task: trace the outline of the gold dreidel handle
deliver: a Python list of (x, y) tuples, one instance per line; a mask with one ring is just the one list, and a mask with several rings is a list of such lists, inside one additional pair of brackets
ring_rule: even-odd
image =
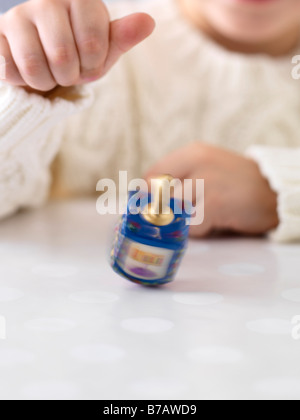
[(170, 206), (169, 199), (170, 201), (170, 184), (173, 179), (170, 175), (164, 175), (159, 177), (151, 179), (151, 188), (152, 202), (145, 209), (143, 213), (145, 220), (154, 225), (160, 226), (164, 226), (168, 225), (173, 222), (174, 218), (174, 214)]

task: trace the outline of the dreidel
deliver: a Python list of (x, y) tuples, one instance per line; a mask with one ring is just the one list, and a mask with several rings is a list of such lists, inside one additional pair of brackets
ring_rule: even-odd
[(157, 286), (169, 283), (174, 279), (187, 247), (189, 232), (189, 222), (190, 216), (186, 211), (182, 201), (171, 196), (171, 190), (170, 185), (172, 178), (166, 174), (151, 180), (151, 193), (133, 191), (129, 193), (127, 209), (116, 228), (114, 241), (111, 256), (111, 265), (118, 274), (131, 281), (144, 286)]

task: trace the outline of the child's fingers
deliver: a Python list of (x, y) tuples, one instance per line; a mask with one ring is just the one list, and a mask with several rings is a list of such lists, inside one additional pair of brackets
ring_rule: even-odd
[(146, 175), (147, 179), (163, 174), (168, 174), (173, 176), (174, 178), (183, 179), (193, 170), (192, 163), (193, 157), (190, 152), (190, 149), (185, 147), (186, 148), (176, 150), (176, 151), (163, 158), (148, 171)]
[(144, 13), (136, 13), (111, 22), (110, 27), (110, 43), (109, 50), (105, 65), (104, 72), (105, 73), (116, 63), (120, 56), (128, 51), (149, 36), (153, 31), (155, 27), (155, 22), (150, 16)]
[(101, 76), (103, 70), (103, 66), (107, 56), (109, 39), (109, 16), (105, 6), (100, 0), (73, 0), (71, 4), (71, 19), (74, 35), (79, 53), (81, 69), (80, 74), (82, 79), (93, 79)]
[(203, 238), (208, 236), (212, 233), (213, 229), (211, 225), (208, 221), (204, 221), (204, 223), (200, 225), (190, 227), (190, 237), (195, 238)]
[(49, 3), (46, 9), (40, 10), (34, 20), (39, 33), (40, 39), (47, 57), (50, 69), (53, 76), (58, 85), (65, 86), (69, 86), (73, 85), (78, 81), (80, 74), (80, 64), (76, 46), (73, 34), (67, 9), (63, 5), (58, 9), (58, 5)]
[(7, 83), (18, 86), (22, 86), (26, 85), (26, 84), (22, 78), (13, 60), (9, 45), (4, 35), (0, 35), (0, 56), (4, 57), (5, 61), (5, 71), (4, 78)]
[(28, 20), (20, 19), (18, 22), (15, 18), (13, 26), (6, 29), (6, 34), (8, 35), (8, 39), (13, 58), (20, 73), (24, 81), (31, 87), (40, 91), (50, 91), (57, 85), (51, 74), (39, 37), (36, 27)]

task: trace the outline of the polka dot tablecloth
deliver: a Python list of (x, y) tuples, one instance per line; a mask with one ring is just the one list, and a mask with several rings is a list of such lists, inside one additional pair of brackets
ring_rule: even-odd
[(108, 262), (109, 247), (115, 221), (114, 217), (97, 215), (94, 200), (53, 203), (41, 210), (20, 214), (0, 224), (0, 399), (7, 399), (234, 399), (300, 399), (300, 245), (277, 245), (262, 239), (223, 238), (192, 242), (175, 282), (160, 289), (146, 289), (133, 284), (121, 278), (112, 271)]

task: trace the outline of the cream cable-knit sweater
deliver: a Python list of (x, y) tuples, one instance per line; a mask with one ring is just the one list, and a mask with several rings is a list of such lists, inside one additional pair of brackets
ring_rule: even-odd
[(110, 7), (113, 19), (137, 10), (149, 12), (158, 21), (155, 33), (147, 40), (121, 59), (105, 78), (90, 85), (70, 90), (57, 91), (54, 98), (44, 98), (4, 84), (0, 83), (0, 216), (5, 217), (21, 208), (41, 205), (48, 198), (51, 181), (50, 165), (57, 154), (59, 162), (59, 184), (72, 193), (90, 193), (95, 191), (97, 181), (104, 177), (117, 178), (119, 170), (129, 170), (129, 176), (140, 176), (155, 162), (165, 154), (190, 142), (197, 140), (250, 154), (259, 164), (262, 171), (278, 195), (278, 207), (281, 224), (272, 236), (279, 241), (300, 240), (300, 83), (291, 78), (291, 58), (273, 59), (263, 55), (248, 56), (229, 52), (207, 39), (183, 18), (174, 0), (154, 0), (142, 5), (120, 3)]

